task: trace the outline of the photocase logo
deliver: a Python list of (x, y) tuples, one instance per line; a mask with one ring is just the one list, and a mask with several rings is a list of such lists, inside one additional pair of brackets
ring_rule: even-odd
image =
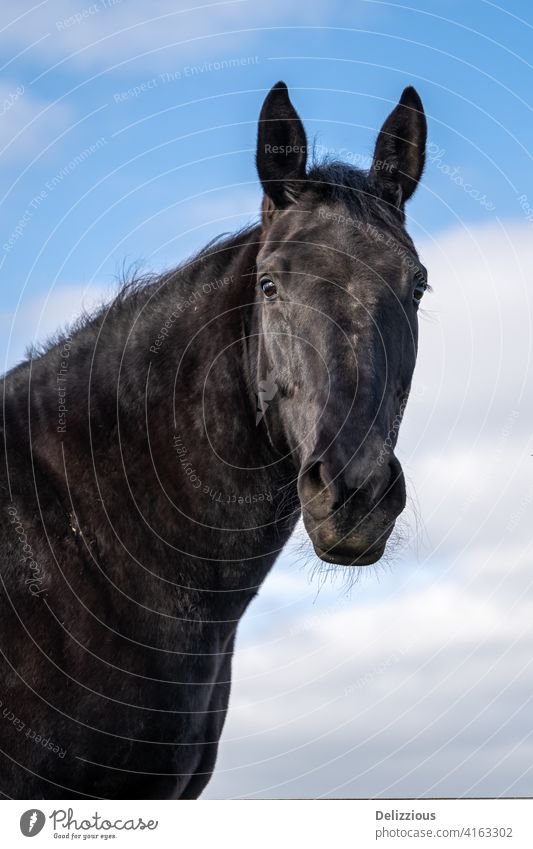
[(20, 828), (23, 835), (27, 837), (32, 837), (38, 834), (44, 827), (46, 820), (45, 814), (41, 810), (35, 809), (30, 809), (22, 814), (20, 821)]
[(258, 425), (264, 416), (269, 406), (269, 402), (273, 400), (279, 388), (273, 378), (273, 372), (269, 370), (266, 379), (260, 381), (258, 387), (257, 398), (256, 425)]

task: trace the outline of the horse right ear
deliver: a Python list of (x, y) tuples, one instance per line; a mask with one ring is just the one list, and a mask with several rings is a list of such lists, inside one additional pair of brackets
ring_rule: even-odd
[(257, 171), (265, 193), (265, 201), (263, 205), (263, 213), (266, 218), (275, 209), (283, 209), (295, 201), (306, 178), (307, 142), (305, 130), (301, 121), (289, 98), (287, 86), (284, 82), (278, 82), (270, 91), (265, 100), (259, 117), (256, 159)]

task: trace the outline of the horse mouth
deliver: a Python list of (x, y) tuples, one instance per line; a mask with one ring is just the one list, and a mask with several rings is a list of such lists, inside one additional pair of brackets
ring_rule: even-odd
[(385, 549), (385, 543), (359, 552), (354, 550), (350, 551), (347, 547), (342, 549), (338, 549), (334, 547), (327, 550), (323, 550), (314, 544), (315, 552), (320, 559), (325, 562), (336, 565), (353, 566), (364, 566), (371, 565), (380, 560), (384, 553)]

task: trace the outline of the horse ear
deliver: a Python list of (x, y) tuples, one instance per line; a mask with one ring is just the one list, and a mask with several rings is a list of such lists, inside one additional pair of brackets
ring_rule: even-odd
[(269, 92), (263, 104), (259, 118), (256, 157), (257, 171), (266, 196), (263, 208), (265, 214), (271, 209), (283, 209), (296, 199), (306, 178), (307, 140), (303, 125), (289, 98), (287, 86), (284, 82), (278, 82)]
[(415, 191), (424, 167), (427, 132), (427, 124), (421, 99), (413, 87), (406, 87), (403, 92), (398, 104), (385, 121), (377, 139), (371, 171), (381, 195), (400, 209)]

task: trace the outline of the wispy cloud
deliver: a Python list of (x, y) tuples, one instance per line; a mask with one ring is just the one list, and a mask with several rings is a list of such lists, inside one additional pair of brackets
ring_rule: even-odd
[(148, 5), (140, 0), (98, 0), (73, 3), (68, 0), (57, 0), (35, 4), (10, 1), (3, 3), (0, 12), (0, 26), (4, 43), (16, 49), (35, 43), (33, 55), (42, 57), (50, 67), (67, 59), (74, 65), (85, 68), (126, 64), (125, 70), (131, 69), (133, 63), (152, 67), (170, 66), (177, 59), (206, 58), (253, 42), (258, 28), (277, 27), (292, 16), (301, 23), (316, 24), (324, 22), (330, 7), (298, 1), (292, 5), (276, 0), (268, 4), (257, 4), (244, 0), (215, 0), (211, 2), (156, 0)]
[(38, 97), (21, 81), (3, 79), (0, 83), (0, 163), (2, 167), (15, 162), (26, 161), (34, 154), (44, 148), (46, 141), (52, 141), (56, 135), (67, 127), (71, 119), (70, 109), (64, 104), (57, 104)]

